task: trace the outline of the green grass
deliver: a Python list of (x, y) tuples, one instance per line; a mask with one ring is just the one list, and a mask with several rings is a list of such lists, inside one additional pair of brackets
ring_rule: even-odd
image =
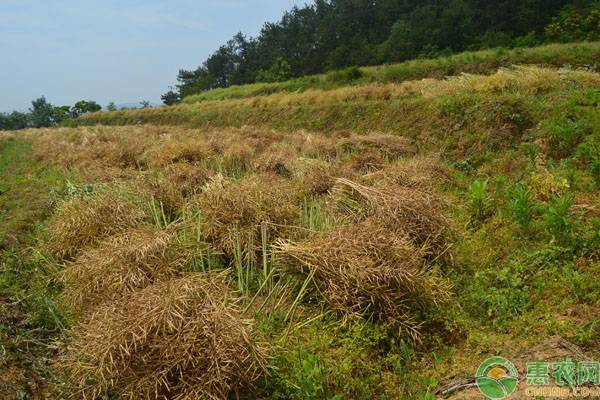
[(66, 312), (58, 297), (60, 290), (55, 281), (56, 271), (55, 267), (33, 250), (40, 224), (48, 217), (54, 201), (65, 187), (66, 182), (73, 177), (61, 169), (38, 162), (34, 159), (30, 143), (22, 140), (0, 141), (0, 351), (3, 357), (0, 361), (0, 397), (4, 399), (18, 399), (32, 395), (39, 396), (45, 394), (47, 389), (41, 382), (51, 378), (51, 370), (47, 360), (52, 351), (51, 342), (67, 323)]
[(502, 66), (509, 66), (513, 64), (535, 64), (559, 67), (566, 65), (578, 65), (595, 64), (600, 57), (600, 42), (576, 44), (554, 44), (531, 48), (503, 49), (496, 49), (462, 53), (446, 57), (414, 60), (398, 64), (360, 68), (362, 77), (357, 74), (347, 79), (335, 79), (341, 72), (335, 71), (326, 74), (302, 77), (279, 83), (261, 83), (215, 89), (189, 96), (182, 100), (186, 105), (200, 102), (257, 97), (282, 92), (300, 92), (312, 89), (330, 90), (351, 84), (356, 85), (371, 83), (395, 83), (426, 78), (441, 78), (462, 73), (490, 73)]

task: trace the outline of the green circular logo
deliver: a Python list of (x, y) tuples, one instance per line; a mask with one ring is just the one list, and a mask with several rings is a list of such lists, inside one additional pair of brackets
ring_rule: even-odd
[(478, 369), (476, 375), (476, 383), (480, 391), (487, 397), (494, 400), (499, 399), (504, 399), (516, 391), (518, 384), (518, 372), (514, 365), (508, 360), (502, 357), (496, 356), (488, 359), (483, 362)]

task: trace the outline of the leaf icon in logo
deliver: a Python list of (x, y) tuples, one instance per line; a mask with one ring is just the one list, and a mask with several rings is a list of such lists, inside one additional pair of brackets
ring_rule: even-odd
[(483, 376), (485, 377), (479, 377), (476, 382), (480, 390), (488, 397), (492, 399), (503, 399), (506, 395), (505, 389), (499, 382), (492, 378)]
[(503, 388), (505, 392), (505, 395), (508, 395), (512, 393), (516, 390), (518, 383), (518, 379), (514, 377), (509, 376), (499, 379), (498, 382)]

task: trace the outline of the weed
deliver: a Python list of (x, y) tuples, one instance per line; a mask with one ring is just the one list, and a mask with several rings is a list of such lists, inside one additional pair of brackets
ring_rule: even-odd
[(468, 190), (467, 195), (471, 214), (472, 222), (476, 224), (485, 221), (490, 216), (493, 211), (492, 204), (492, 199), (488, 192), (488, 179), (484, 180), (476, 180), (471, 183)]
[(513, 262), (507, 266), (481, 271), (476, 273), (474, 279), (473, 286), (470, 292), (469, 300), (477, 315), (484, 321), (489, 321), (494, 328), (505, 329), (509, 326), (508, 323), (515, 317), (529, 309), (532, 305), (529, 294), (529, 286), (525, 278), (525, 272), (521, 263)]
[(519, 182), (511, 189), (510, 194), (509, 211), (512, 217), (519, 225), (523, 231), (528, 232), (536, 211), (536, 207), (533, 201), (533, 195), (532, 193), (524, 182)]
[(571, 235), (575, 226), (575, 222), (574, 218), (575, 214), (571, 209), (575, 199), (573, 193), (568, 193), (560, 197), (552, 198), (543, 215), (546, 230), (554, 239), (560, 243), (567, 243), (571, 241), (572, 237)]

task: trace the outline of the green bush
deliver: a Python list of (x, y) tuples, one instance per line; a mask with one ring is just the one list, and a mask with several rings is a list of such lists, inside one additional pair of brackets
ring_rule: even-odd
[(331, 82), (339, 84), (346, 84), (357, 80), (363, 78), (364, 74), (360, 68), (354, 66), (341, 70), (333, 71), (327, 74), (326, 79)]
[(510, 214), (514, 220), (524, 231), (528, 231), (535, 214), (535, 205), (533, 201), (533, 195), (525, 183), (521, 182), (513, 187), (509, 194), (510, 198), (509, 209)]
[(566, 243), (570, 241), (572, 232), (575, 226), (574, 214), (571, 210), (575, 199), (572, 193), (565, 194), (566, 195), (552, 199), (548, 205), (543, 216), (546, 229), (549, 234), (553, 236), (553, 238), (561, 243)]
[(529, 295), (529, 287), (526, 281), (526, 272), (522, 264), (513, 261), (507, 266), (500, 268), (492, 268), (476, 273), (472, 285), (468, 290), (469, 296), (468, 301), (473, 313), (479, 317), (482, 322), (490, 322), (494, 328), (502, 329), (507, 328), (511, 319), (530, 309), (532, 305)]
[(578, 121), (568, 117), (564, 117), (548, 126), (548, 136), (551, 153), (553, 157), (560, 159), (568, 157), (572, 155), (576, 148), (583, 139), (584, 135), (582, 127), (578, 122)]
[(488, 193), (488, 179), (480, 181), (476, 179), (470, 186), (467, 195), (471, 214), (472, 222), (480, 223), (487, 219), (492, 214), (492, 200)]

